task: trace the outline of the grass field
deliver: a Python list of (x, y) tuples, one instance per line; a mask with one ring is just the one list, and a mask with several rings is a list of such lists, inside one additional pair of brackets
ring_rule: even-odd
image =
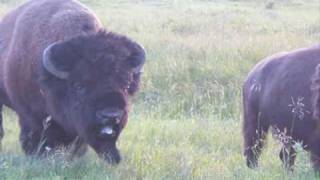
[[(100, 161), (92, 151), (82, 158), (69, 163), (65, 158), (63, 152), (43, 160), (24, 157), (18, 141), (19, 130), (15, 114), (6, 108), (4, 115), (5, 136), (3, 150), (0, 154), (0, 179), (52, 179), (56, 180), (65, 179), (232, 179), (315, 179), (306, 151), (299, 150), (298, 159), (293, 173), (285, 173), (278, 157), (280, 145), (270, 137), (260, 161), (260, 167), (253, 171), (246, 167), (242, 151), (241, 118), (241, 85), (246, 75), (256, 62), (264, 57), (274, 53), (312, 45), (320, 41), (320, 2), (316, 0), (274, 0), (274, 6), (270, 7), (270, 1), (256, 0), (115, 0), (83, 0), (82, 2), (94, 10), (108, 29), (126, 34), (144, 45), (148, 53), (141, 91), (134, 101), (129, 123), (118, 143), (123, 156), (121, 164), (115, 167), (110, 167)], [(22, 1), (0, 0), (0, 17)]]

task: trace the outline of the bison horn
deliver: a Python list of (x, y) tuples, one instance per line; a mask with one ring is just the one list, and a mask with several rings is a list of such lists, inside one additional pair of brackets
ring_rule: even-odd
[(69, 73), (68, 72), (57, 69), (53, 63), (52, 64), (51, 53), (52, 47), (58, 43), (53, 43), (46, 48), (43, 53), (43, 60), (42, 58), (44, 68), (53, 75), (61, 79), (67, 79), (69, 75)]

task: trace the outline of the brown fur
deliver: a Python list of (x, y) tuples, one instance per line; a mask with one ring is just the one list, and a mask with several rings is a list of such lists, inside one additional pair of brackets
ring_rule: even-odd
[[(315, 47), (306, 48), (279, 54), (265, 59), (258, 63), (250, 72), (243, 86), (243, 96), (244, 118), (243, 125), (244, 147), (244, 153), (247, 159), (247, 166), (252, 167), (257, 166), (259, 156), (262, 150), (269, 128), (272, 127), (275, 134), (284, 145), (280, 153), (280, 157), (286, 167), (290, 168), (294, 163), (296, 155), (295, 149), (291, 146), (296, 142), (303, 142), (303, 147), (307, 150), (311, 152), (311, 159), (316, 170), (320, 169), (319, 163), (320, 151), (319, 141), (320, 137), (317, 132), (316, 123), (312, 116), (313, 109), (312, 105), (313, 97), (311, 89), (312, 78), (316, 65), (320, 63), (320, 46), (313, 46)], [(318, 82), (318, 79), (313, 82)]]
[[(128, 98), (138, 90), (140, 75), (133, 72), (132, 68), (144, 63), (144, 51), (138, 44), (123, 36), (103, 30), (99, 21), (92, 12), (76, 1), (72, 0), (32, 0), (6, 15), (0, 24), (0, 103), (9, 106), (17, 112), (21, 129), (21, 141), (24, 151), (28, 154), (33, 154), (39, 143), (43, 128), (43, 120), (48, 116), (52, 117), (51, 125), (44, 133), (47, 139), (46, 144), (51, 147), (70, 144), (78, 136), (86, 143), (93, 147), (99, 155), (103, 156), (110, 162), (120, 162), (120, 157), (114, 144), (127, 121), (128, 113)], [(103, 107), (124, 110), (120, 125), (110, 123), (116, 129), (116, 135), (111, 138), (97, 138), (96, 133), (103, 126), (95, 114)], [(57, 68), (70, 73), (70, 77), (61, 80), (49, 72), (42, 64), (44, 50), (52, 43), (56, 43), (51, 50), (51, 58)]]

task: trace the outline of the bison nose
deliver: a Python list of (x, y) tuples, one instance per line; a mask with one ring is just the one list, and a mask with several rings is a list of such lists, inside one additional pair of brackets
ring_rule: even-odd
[(97, 111), (96, 114), (97, 118), (102, 121), (103, 124), (107, 124), (112, 123), (114, 122), (118, 124), (119, 122), (120, 124), (120, 121), (123, 115), (123, 111), (119, 109), (111, 108), (104, 108), (104, 109)]

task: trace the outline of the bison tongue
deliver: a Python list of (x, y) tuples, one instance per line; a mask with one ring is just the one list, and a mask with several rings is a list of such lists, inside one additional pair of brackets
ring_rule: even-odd
[(113, 134), (113, 130), (112, 127), (108, 126), (104, 127), (101, 131), (101, 134), (112, 135)]

